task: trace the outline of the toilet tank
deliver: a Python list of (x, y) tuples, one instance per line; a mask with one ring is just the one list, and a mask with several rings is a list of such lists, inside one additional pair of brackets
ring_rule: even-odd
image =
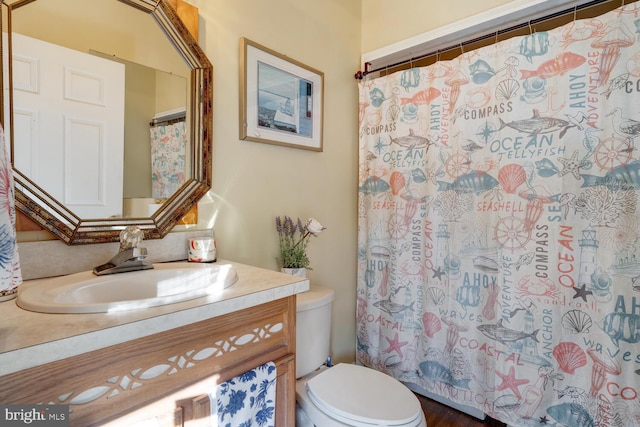
[(327, 359), (329, 355), (331, 320), (331, 307), (336, 293), (330, 288), (314, 285), (310, 285), (310, 289), (297, 295), (296, 338), (296, 379), (304, 376), (320, 367)]

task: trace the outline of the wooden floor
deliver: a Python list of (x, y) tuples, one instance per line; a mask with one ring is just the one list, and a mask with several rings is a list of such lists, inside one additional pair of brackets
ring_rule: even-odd
[(421, 403), (427, 422), (427, 427), (507, 427), (502, 422), (488, 418), (483, 421), (432, 400), (420, 395), (416, 394)]

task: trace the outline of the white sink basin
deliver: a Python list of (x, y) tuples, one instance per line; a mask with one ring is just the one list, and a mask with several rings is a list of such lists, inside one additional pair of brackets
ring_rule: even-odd
[(88, 313), (111, 312), (152, 307), (184, 301), (218, 293), (234, 284), (239, 277), (231, 264), (213, 264), (178, 262), (177, 263), (155, 264), (153, 269), (101, 276), (97, 276), (90, 272), (84, 272), (42, 280), (18, 290), (17, 305), (26, 310), (47, 313)]

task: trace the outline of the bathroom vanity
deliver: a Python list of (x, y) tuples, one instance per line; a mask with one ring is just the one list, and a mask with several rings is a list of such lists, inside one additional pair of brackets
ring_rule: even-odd
[[(163, 306), (107, 313), (79, 314), (44, 314), (21, 309), (12, 301), (0, 303), (0, 401), (4, 404), (70, 404), (72, 426), (108, 425), (131, 425), (154, 418), (156, 425), (181, 426), (192, 420), (205, 420), (210, 410), (209, 393), (220, 383), (270, 361), (277, 365), (276, 426), (295, 425), (295, 338), (296, 294), (306, 291), (310, 285), (307, 279), (230, 262), (240, 277), (234, 285), (217, 294)], [(26, 288), (33, 284), (28, 281), (21, 285)]]

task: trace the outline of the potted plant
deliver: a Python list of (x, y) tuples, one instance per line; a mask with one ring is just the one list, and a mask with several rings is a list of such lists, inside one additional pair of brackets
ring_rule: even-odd
[(275, 220), (276, 229), (279, 237), (279, 255), (278, 262), (283, 272), (297, 276), (306, 277), (306, 270), (309, 269), (310, 261), (307, 255), (306, 251), (311, 236), (316, 236), (325, 229), (318, 221), (312, 218), (307, 221), (304, 225), (298, 217), (296, 222), (289, 216), (280, 217), (278, 215)]

